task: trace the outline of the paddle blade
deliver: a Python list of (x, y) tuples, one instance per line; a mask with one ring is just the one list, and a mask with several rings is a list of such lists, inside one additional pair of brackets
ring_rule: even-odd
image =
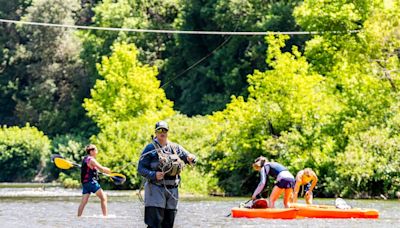
[(112, 173), (108, 175), (110, 178), (114, 183), (114, 184), (118, 185), (122, 185), (126, 180), (126, 176), (122, 174), (118, 173)]
[(61, 155), (57, 154), (52, 154), (51, 156), (51, 160), (54, 164), (54, 159), (57, 158), (63, 158)]
[(74, 164), (64, 159), (59, 157), (55, 157), (54, 160), (54, 161), (55, 164), (58, 168), (67, 170), (75, 166), (74, 165)]

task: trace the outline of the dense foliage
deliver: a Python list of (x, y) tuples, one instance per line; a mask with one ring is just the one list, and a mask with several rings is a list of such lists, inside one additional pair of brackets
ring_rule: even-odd
[[(168, 97), (174, 101), (177, 109), (189, 115), (204, 114), (210, 114), (214, 111), (222, 110), (229, 101), (231, 95), (247, 95), (247, 85), (246, 76), (254, 71), (254, 69), (265, 70), (267, 66), (264, 60), (264, 55), (267, 45), (257, 36), (198, 36), (178, 35), (175, 44), (171, 49), (175, 53), (167, 58), (167, 62), (161, 76)], [(263, 1), (259, 0), (241, 1), (184, 1), (182, 10), (179, 16), (179, 30), (234, 31), (291, 31), (299, 29), (294, 20), (292, 12), (298, 1), (294, 0), (286, 1)], [(301, 45), (305, 36), (295, 36), (289, 43)]]
[(25, 181), (29, 181), (37, 177), (37, 180), (42, 180), (43, 175), (47, 175), (43, 171), (46, 161), (49, 160), (50, 150), (50, 139), (37, 129), (28, 125), (22, 128), (14, 127), (4, 127), (0, 128), (0, 165), (1, 169), (0, 176), (0, 181), (12, 182)]
[[(6, 19), (112, 27), (159, 29), (234, 31), (321, 31), (314, 35), (288, 36), (219, 36), (115, 32), (95, 30), (77, 31), (68, 29), (0, 24), (0, 124), (23, 127), (28, 122), (51, 137), (52, 153), (59, 153), (71, 160), (80, 162), (84, 153), (83, 148), (89, 141), (99, 146), (99, 162), (129, 177), (123, 188), (139, 188), (143, 181), (135, 170), (142, 150), (153, 134), (155, 122), (164, 118), (171, 125), (170, 138), (200, 157), (197, 167), (186, 167), (183, 176), (182, 189), (202, 193), (224, 192), (235, 195), (249, 194), (258, 183), (258, 175), (251, 168), (252, 162), (259, 154), (283, 164), (294, 174), (305, 167), (313, 168), (320, 179), (316, 191), (316, 196), (341, 196), (364, 197), (384, 195), (393, 198), (400, 185), (400, 101), (399, 97), (400, 51), (400, 0), (361, 0), (249, 1), (179, 0), (157, 1), (129, 0), (79, 1), (19, 0), (0, 3), (0, 16)], [(14, 180), (30, 180), (38, 171), (41, 156), (48, 155), (49, 147), (38, 154), (32, 145), (43, 141), (42, 136), (31, 140), (25, 152), (37, 162)], [(59, 175), (65, 184), (71, 186), (79, 185), (77, 170)], [(22, 161), (18, 152), (7, 157), (10, 167), (17, 167)], [(58, 177), (60, 172), (49, 165), (45, 172), (49, 179)], [(13, 144), (4, 151), (21, 151), (19, 144)], [(3, 130), (26, 131), (27, 127), (21, 129), (4, 127)]]
[[(28, 122), (37, 126), (47, 134), (52, 135), (69, 132), (73, 129), (79, 128), (87, 130), (91, 123), (85, 116), (84, 110), (81, 105), (83, 99), (88, 93), (90, 84), (84, 70), (82, 61), (79, 56), (81, 51), (81, 43), (73, 30), (68, 29), (25, 26), (15, 27), (3, 26), (13, 32), (14, 39), (10, 35), (6, 35), (12, 40), (4, 43), (11, 46), (2, 51), (9, 54), (2, 61), (4, 69), (2, 88), (7, 99), (1, 101), (7, 105), (3, 106), (4, 110), (3, 124), (7, 124), (9, 119), (12, 124), (24, 124)], [(74, 24), (75, 12), (81, 8), (76, 0), (59, 0), (55, 1), (35, 0), (29, 7), (23, 8), (26, 12), (21, 18), (23, 20), (49, 23)], [(23, 2), (19, 7), (25, 7), (27, 3)], [(16, 7), (17, 12), (22, 9)]]

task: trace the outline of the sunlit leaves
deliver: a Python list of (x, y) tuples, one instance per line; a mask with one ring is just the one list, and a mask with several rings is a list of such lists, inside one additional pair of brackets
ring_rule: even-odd
[(157, 73), (157, 68), (141, 64), (137, 59), (137, 50), (134, 45), (120, 44), (116, 44), (113, 49), (113, 53), (109, 58), (104, 57), (101, 65), (98, 66), (99, 72), (104, 78), (104, 80), (98, 80), (92, 91), (92, 99), (85, 99), (85, 107), (88, 111), (89, 116), (95, 119), (100, 126), (104, 126), (111, 122), (120, 121), (124, 121), (153, 112), (159, 112), (166, 116), (173, 114), (172, 106), (172, 102), (166, 99), (164, 91), (159, 88), (160, 84), (156, 77)]
[(312, 31), (338, 31), (358, 29), (362, 27), (362, 21), (366, 18), (374, 3), (370, 0), (359, 0), (355, 1), (339, 0), (334, 1), (328, 0), (305, 0), (300, 6), (295, 9), (294, 14), (298, 23), (307, 30)]

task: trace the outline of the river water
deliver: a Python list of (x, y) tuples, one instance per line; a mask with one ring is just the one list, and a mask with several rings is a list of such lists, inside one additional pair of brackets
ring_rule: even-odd
[[(21, 187), (17, 188), (2, 187), (0, 191), (0, 227), (25, 227), (91, 227), (145, 227), (143, 220), (143, 206), (135, 191), (107, 191), (109, 216), (105, 217), (101, 216), (100, 201), (94, 196), (91, 197), (81, 218), (76, 217), (81, 195), (79, 190), (73, 190), (56, 187), (38, 188)], [(248, 199), (242, 198), (228, 198), (210, 197), (198, 198), (187, 196), (181, 198), (175, 223), (175, 227), (258, 227), (302, 227), (380, 227), (400, 227), (400, 200), (345, 200), (354, 207), (374, 208), (380, 211), (380, 219), (305, 219), (283, 220), (255, 219), (237, 218), (227, 217), (231, 208)], [(334, 199), (315, 199), (314, 204), (333, 204)], [(277, 202), (277, 207), (282, 207), (282, 199)]]

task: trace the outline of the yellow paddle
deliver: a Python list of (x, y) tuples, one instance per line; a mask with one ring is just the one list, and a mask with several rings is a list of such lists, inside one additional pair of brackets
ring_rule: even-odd
[(118, 185), (122, 185), (126, 180), (126, 176), (122, 174), (118, 173), (112, 173), (108, 174), (102, 173), (104, 175), (110, 177), (110, 178), (113, 182), (114, 184)]
[[(62, 157), (63, 156), (57, 155), (52, 155), (51, 157), (54, 163), (58, 168), (66, 170), (76, 167), (81, 167), (81, 165), (75, 163), (67, 160)], [(108, 174), (99, 172), (102, 174), (106, 176), (110, 177), (111, 181), (113, 181), (116, 185), (120, 185), (124, 183), (126, 180), (126, 176), (122, 174), (118, 173), (112, 173)]]
[(55, 164), (58, 168), (66, 170), (70, 169), (74, 167), (78, 167), (80, 168), (81, 166), (79, 164), (73, 163), (60, 157), (55, 157), (53, 161), (54, 161)]

